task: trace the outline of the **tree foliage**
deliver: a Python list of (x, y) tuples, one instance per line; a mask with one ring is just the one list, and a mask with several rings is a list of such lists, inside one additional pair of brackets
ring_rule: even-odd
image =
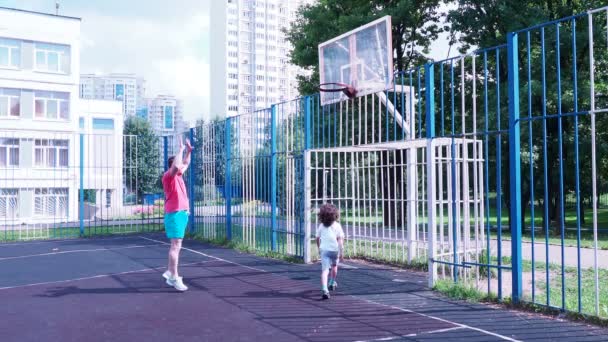
[(394, 53), (395, 57), (394, 64), (398, 70), (405, 70), (417, 65), (426, 60), (429, 46), (436, 39), (443, 28), (440, 24), (441, 15), (439, 11), (441, 0), (354, 0), (350, 1), (334, 0), (320, 0), (314, 4), (305, 6), (298, 11), (297, 18), (290, 28), (286, 33), (287, 39), (294, 47), (291, 56), (291, 63), (311, 72), (308, 76), (298, 76), (298, 87), (301, 94), (309, 94), (316, 93), (319, 82), (318, 64), (318, 45), (323, 42), (362, 25), (387, 15), (392, 15), (392, 30)]
[(136, 192), (139, 199), (143, 199), (143, 194), (160, 191), (159, 182), (160, 177), (163, 171), (161, 160), (162, 156), (161, 141), (154, 133), (148, 121), (139, 117), (131, 116), (124, 122), (125, 148), (124, 146), (125, 154), (124, 160), (125, 168), (125, 180), (127, 189), (131, 192)]

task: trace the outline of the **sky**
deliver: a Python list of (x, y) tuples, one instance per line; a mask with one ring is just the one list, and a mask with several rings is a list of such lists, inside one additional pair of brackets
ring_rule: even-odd
[[(209, 111), (209, 2), (216, 0), (59, 0), (60, 5), (59, 14), (81, 18), (81, 73), (134, 73), (145, 78), (147, 88), (146, 97), (152, 97), (160, 94), (167, 95), (174, 95), (184, 100), (184, 119), (192, 123), (204, 117)], [(0, 0), (0, 6), (50, 13), (55, 13), (55, 0)], [(447, 58), (448, 53), (447, 34), (443, 34), (439, 39), (432, 44), (430, 56), (437, 60)], [(450, 55), (454, 56), (458, 53), (453, 46)], [(442, 10), (446, 11), (448, 7), (442, 4)]]
[[(174, 95), (184, 100), (184, 112), (185, 120), (193, 122), (208, 112), (209, 90), (209, 25), (208, 2), (213, 0), (60, 0), (59, 14), (81, 18), (81, 73), (134, 73), (145, 78), (147, 82), (146, 96), (151, 97), (161, 94), (166, 95)], [(16, 8), (47, 13), (55, 13), (55, 0), (0, 0), (0, 6)]]

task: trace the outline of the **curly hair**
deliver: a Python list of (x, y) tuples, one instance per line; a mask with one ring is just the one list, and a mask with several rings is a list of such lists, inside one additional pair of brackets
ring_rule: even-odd
[(326, 227), (330, 227), (333, 223), (339, 219), (339, 210), (334, 205), (330, 204), (325, 204), (321, 206), (318, 216), (319, 221), (321, 221)]

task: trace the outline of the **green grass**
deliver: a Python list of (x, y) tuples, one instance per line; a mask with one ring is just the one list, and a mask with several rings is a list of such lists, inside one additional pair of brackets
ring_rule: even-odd
[(450, 280), (441, 279), (436, 281), (433, 290), (437, 291), (441, 293), (450, 298), (460, 300), (465, 300), (471, 302), (496, 302), (497, 300), (496, 296), (492, 293), (488, 294), (479, 290), (474, 287), (461, 283), (455, 283)]
[(125, 226), (104, 224), (106, 225), (85, 225), (84, 230), (84, 234), (81, 236), (79, 228), (63, 228), (59, 227), (53, 228), (38, 228), (24, 229), (6, 230), (0, 233), (0, 243), (34, 240), (53, 239), (61, 239), (97, 237), (124, 234), (134, 234), (146, 232), (159, 232), (164, 230), (164, 226), (159, 223), (147, 223), (145, 224), (129, 225)]
[[(578, 288), (578, 277), (576, 268), (565, 268), (565, 291), (564, 295), (565, 303), (562, 303), (562, 280), (561, 271), (558, 267), (550, 272), (551, 276), (548, 287), (543, 273), (543, 280), (536, 280), (536, 286), (535, 301), (540, 304), (547, 305), (547, 287), (549, 290), (549, 305), (564, 308), (569, 311), (578, 312), (579, 307)], [(591, 315), (595, 315), (595, 271), (592, 269), (581, 270), (581, 297), (580, 301), (582, 314)], [(604, 318), (608, 318), (608, 289), (606, 285), (608, 282), (608, 270), (600, 269), (598, 272), (600, 289), (599, 296), (599, 317)]]

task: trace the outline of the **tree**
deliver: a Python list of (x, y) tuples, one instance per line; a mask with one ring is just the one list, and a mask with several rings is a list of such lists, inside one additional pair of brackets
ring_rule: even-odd
[(131, 116), (126, 120), (124, 125), (125, 145), (124, 150), (125, 180), (127, 189), (131, 192), (136, 192), (139, 200), (142, 200), (144, 193), (148, 193), (160, 191), (159, 181), (164, 169), (161, 153), (161, 146), (162, 142), (154, 133), (148, 121), (138, 117)]
[(319, 44), (350, 30), (386, 15), (392, 15), (392, 32), (395, 57), (394, 64), (397, 70), (406, 70), (427, 60), (426, 54), (431, 43), (443, 29), (439, 23), (441, 16), (439, 12), (440, 0), (353, 0), (349, 1), (337, 0), (320, 0), (314, 4), (304, 6), (299, 10), (295, 21), (286, 33), (287, 39), (294, 47), (291, 53), (291, 62), (311, 72), (311, 76), (298, 76), (298, 87), (301, 94), (316, 94), (319, 81), (318, 65), (319, 65), (317, 48)]
[[(521, 141), (522, 161), (522, 220), (525, 216), (526, 207), (530, 207), (530, 193), (534, 190), (536, 199), (541, 198), (541, 206), (547, 205), (549, 209), (549, 219), (558, 223), (562, 221), (560, 203), (566, 201), (565, 196), (574, 194), (576, 183), (574, 139), (574, 132), (578, 128), (579, 140), (580, 193), (583, 199), (588, 198), (585, 202), (590, 203), (591, 190), (590, 181), (590, 159), (583, 156), (589, 145), (589, 120), (580, 116), (577, 126), (573, 117), (562, 118), (560, 127), (558, 119), (546, 119), (546, 133), (541, 120), (532, 123), (524, 122)], [(589, 107), (589, 39), (585, 20), (576, 25), (576, 54), (572, 47), (573, 21), (564, 21), (559, 24), (560, 39), (559, 44), (560, 54), (558, 59), (556, 37), (558, 25), (550, 25), (545, 28), (546, 46), (541, 52), (538, 30), (530, 35), (531, 44), (530, 57), (531, 83), (527, 81), (528, 64), (527, 35), (521, 34), (518, 48), (520, 63), (520, 93), (522, 113), (526, 114), (529, 108), (534, 115), (564, 113), (576, 112), (573, 93), (574, 83), (573, 70), (576, 62), (579, 111)], [(453, 33), (459, 33), (459, 41), (462, 45), (461, 52), (468, 52), (472, 46), (484, 48), (505, 44), (508, 33), (603, 6), (606, 2), (598, 0), (555, 0), (489, 1), (459, 0), (457, 9), (450, 12), (448, 17)], [(605, 181), (606, 147), (598, 145), (598, 180), (601, 188)], [(508, 161), (503, 164), (502, 186), (505, 196), (505, 204), (510, 205), (509, 192)], [(597, 49), (595, 57), (596, 68), (607, 63), (608, 57), (605, 51)], [(599, 120), (596, 138), (600, 142), (605, 135), (606, 120)], [(506, 90), (507, 82), (506, 64), (500, 66), (501, 88)], [(606, 31), (605, 20), (593, 23), (598, 27), (596, 41), (601, 40), (600, 35)], [(543, 54), (546, 65), (545, 80), (547, 85), (545, 98), (541, 81)], [(606, 87), (606, 80), (601, 77), (596, 77), (596, 88), (600, 94)], [(561, 75), (562, 87), (561, 94), (557, 89), (558, 75)], [(532, 127), (534, 133), (530, 144), (528, 125)], [(562, 143), (562, 159), (559, 158), (560, 134)], [(564, 197), (560, 192), (560, 180), (563, 180)], [(561, 226), (555, 223), (554, 230), (559, 233)], [(503, 156), (507, 151), (508, 144), (503, 144)], [(546, 185), (543, 178), (546, 171), (548, 180)], [(543, 197), (546, 188), (548, 194), (546, 202)], [(531, 93), (531, 102), (528, 102), (528, 89)], [(509, 115), (505, 110), (500, 115)], [(547, 149), (542, 148), (546, 141)], [(532, 178), (529, 170), (532, 165)], [(557, 69), (558, 61), (561, 71)], [(560, 164), (563, 170), (560, 175)]]

